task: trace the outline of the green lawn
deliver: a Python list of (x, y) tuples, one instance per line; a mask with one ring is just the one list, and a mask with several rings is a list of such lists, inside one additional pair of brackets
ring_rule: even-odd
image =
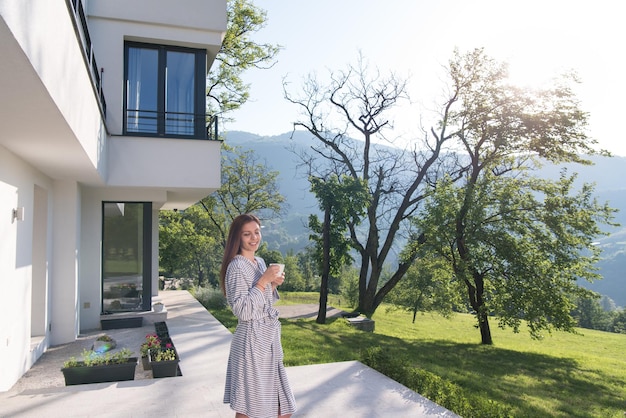
[[(490, 322), (494, 342), (492, 346), (481, 346), (479, 331), (474, 326), (474, 317), (460, 313), (449, 319), (429, 314), (419, 315), (413, 325), (411, 314), (402, 311), (390, 310), (383, 306), (375, 313), (376, 329), (374, 333), (355, 331), (341, 319), (328, 320), (326, 325), (316, 324), (314, 319), (283, 320), (282, 337), (286, 365), (291, 366), (351, 360), (359, 360), (362, 350), (372, 347), (380, 347), (397, 358), (405, 358), (410, 365), (426, 370), (462, 387), (466, 392), (511, 407), (514, 417), (624, 417), (626, 413), (626, 335), (580, 329), (578, 335), (560, 332), (548, 334), (540, 341), (532, 340), (527, 332), (523, 331), (518, 334), (498, 328), (494, 319)], [(317, 294), (290, 294), (283, 291), (280, 304), (301, 303), (317, 303)], [(215, 311), (214, 315), (232, 330), (235, 324), (232, 315), (225, 311)], [(336, 307), (340, 300), (333, 296), (329, 303)]]

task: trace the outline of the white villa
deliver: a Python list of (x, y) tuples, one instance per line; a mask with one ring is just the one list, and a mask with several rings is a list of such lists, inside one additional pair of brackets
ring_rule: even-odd
[(227, 27), (226, 0), (0, 0), (0, 391), (8, 391), (49, 347), (74, 341), (81, 332), (101, 328), (101, 319), (121, 314), (140, 316), (152, 310), (153, 297), (158, 295), (158, 214), (160, 210), (184, 209), (220, 187), (220, 149), (216, 119), (206, 114), (206, 75), (219, 50)]

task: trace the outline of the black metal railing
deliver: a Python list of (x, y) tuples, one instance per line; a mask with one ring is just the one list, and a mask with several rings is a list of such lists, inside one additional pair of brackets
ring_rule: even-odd
[(218, 131), (218, 116), (213, 116), (207, 115), (206, 120), (206, 139), (217, 140), (219, 140)]
[(129, 135), (154, 136), (175, 137), (197, 139), (218, 140), (218, 117), (205, 114), (199, 114), (180, 112), (164, 112), (136, 109), (126, 109), (125, 133)]
[(98, 67), (95, 57), (83, 5), (81, 0), (65, 0), (72, 19), (77, 37), (82, 48), (83, 56), (86, 62), (87, 68), (90, 74), (95, 93), (97, 95), (103, 116), (106, 120), (106, 101), (104, 97), (102, 86), (102, 76), (104, 70)]

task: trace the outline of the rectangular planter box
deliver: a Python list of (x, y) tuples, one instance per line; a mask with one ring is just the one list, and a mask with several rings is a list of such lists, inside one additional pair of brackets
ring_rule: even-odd
[(161, 322), (154, 322), (155, 332), (161, 339), (170, 337), (169, 336), (169, 331), (166, 322), (161, 321)]
[(149, 359), (148, 356), (143, 356), (142, 359), (142, 363), (143, 369), (144, 371), (151, 370), (151, 364)]
[(131, 317), (127, 318), (103, 319), (101, 319), (101, 326), (102, 330), (142, 327), (143, 325), (143, 317)]
[(375, 328), (375, 321), (368, 318), (359, 317), (355, 318), (347, 318), (347, 322), (353, 327), (360, 330), (370, 332), (374, 332)]
[(152, 358), (152, 353), (149, 353), (150, 366), (152, 370), (153, 378), (170, 377), (179, 376), (183, 374), (180, 371), (179, 365), (180, 359), (176, 352), (176, 359), (167, 361), (154, 361)]
[(135, 370), (137, 363), (137, 357), (131, 357), (126, 363), (90, 366), (82, 366), (63, 368), (61, 370), (64, 374), (66, 386), (73, 385), (93, 383), (134, 380), (135, 374)]
[(178, 367), (179, 363), (179, 359), (169, 361), (150, 361), (153, 377), (153, 378), (174, 377), (179, 375), (179, 369)]

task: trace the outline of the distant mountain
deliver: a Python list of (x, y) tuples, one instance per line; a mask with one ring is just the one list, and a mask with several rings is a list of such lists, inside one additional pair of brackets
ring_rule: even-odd
[(307, 227), (309, 214), (319, 213), (317, 202), (314, 195), (310, 191), (310, 187), (304, 169), (299, 166), (301, 162), (296, 154), (313, 145), (312, 139), (303, 132), (296, 132), (294, 136), (289, 133), (277, 136), (265, 137), (241, 131), (231, 131), (226, 134), (226, 141), (229, 145), (240, 147), (244, 150), (253, 150), (260, 160), (265, 162), (270, 169), (279, 172), (278, 180), (280, 193), (285, 196), (286, 202), (285, 215), (278, 221), (264, 221), (263, 238), (269, 245), (271, 249), (279, 250), (284, 254), (290, 251), (297, 252), (309, 245), (309, 231)]
[[(297, 154), (305, 150), (315, 143), (310, 134), (303, 131), (297, 131), (276, 136), (262, 136), (240, 131), (231, 131), (226, 133), (226, 142), (232, 146), (238, 146), (245, 150), (253, 150), (260, 159), (265, 161), (269, 168), (279, 172), (278, 180), (280, 193), (286, 198), (288, 206), (284, 217), (278, 221), (264, 223), (264, 239), (271, 248), (285, 253), (289, 251), (299, 252), (309, 244), (307, 224), (309, 214), (319, 213), (317, 202), (310, 190), (310, 186)], [(611, 234), (599, 240), (599, 244), (603, 250), (602, 260), (598, 263), (599, 273), (605, 278), (592, 284), (585, 282), (580, 284), (613, 299), (618, 306), (626, 307), (626, 183), (623, 179), (626, 172), (626, 157), (594, 157), (590, 159), (596, 163), (592, 166), (581, 166), (577, 164), (559, 165), (548, 165), (539, 171), (541, 177), (557, 179), (562, 168), (567, 168), (568, 173), (578, 173), (576, 187), (580, 187), (583, 183), (594, 183), (596, 196), (600, 202), (608, 202), (609, 206), (619, 210), (615, 215), (615, 221), (622, 226), (608, 229)]]

